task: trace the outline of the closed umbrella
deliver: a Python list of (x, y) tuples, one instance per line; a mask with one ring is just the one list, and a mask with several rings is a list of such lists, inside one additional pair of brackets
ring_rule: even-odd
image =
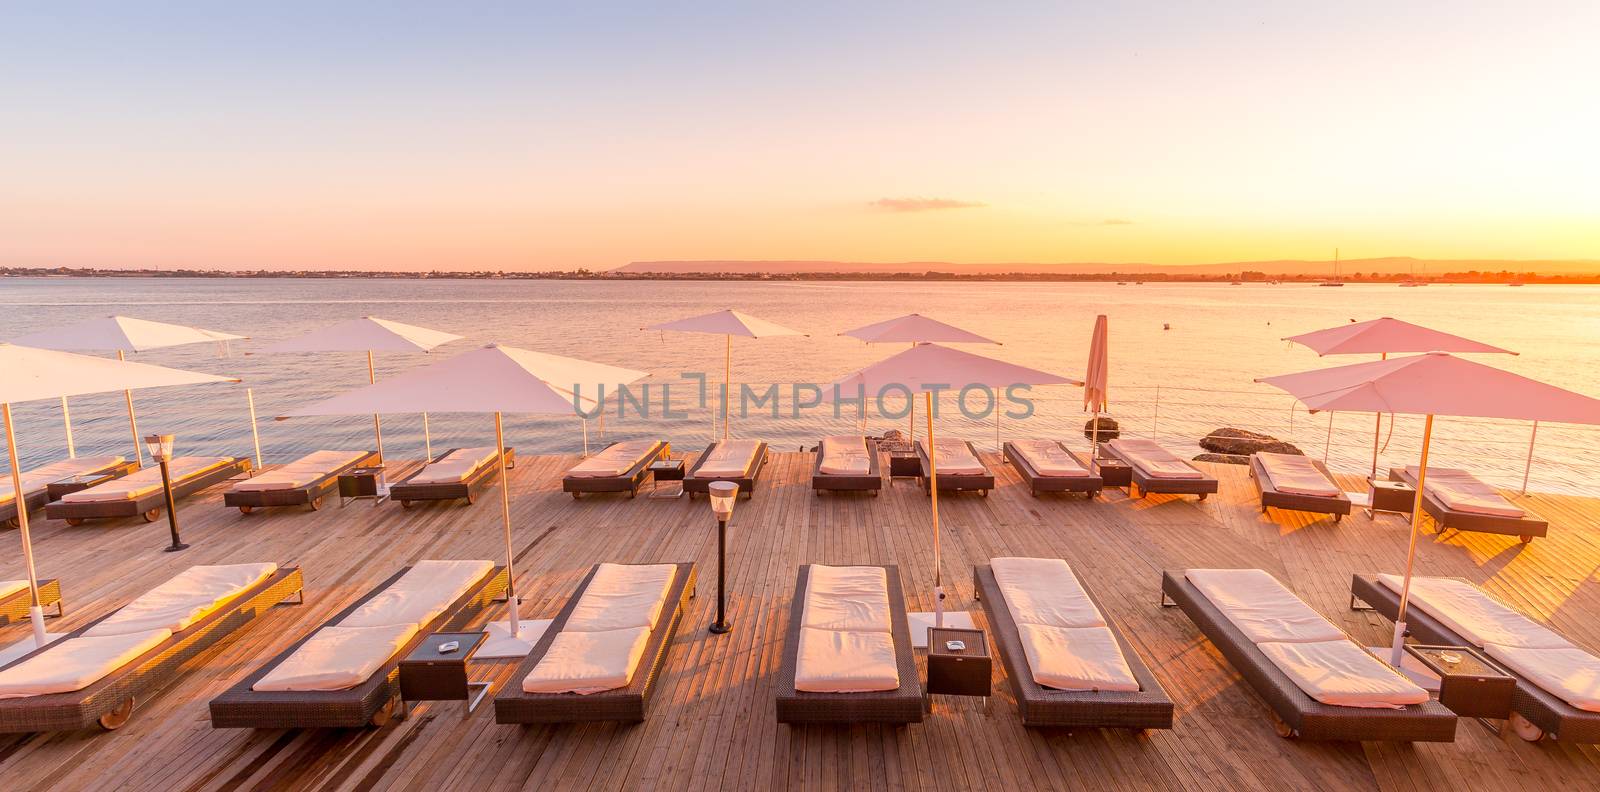
[(13, 490), (18, 500), (17, 519), (31, 598), (30, 614), (36, 646), (47, 643), (40, 601), (26, 505), (24, 501), (17, 441), (12, 419), (11, 404), (89, 394), (191, 384), (239, 381), (230, 378), (157, 366), (0, 343), (0, 371), (7, 372), (0, 380), (0, 413), (3, 418)]
[[(368, 316), (334, 324), (291, 339), (270, 345), (261, 351), (269, 353), (314, 352), (365, 352), (370, 384), (375, 383), (374, 352), (426, 353), (441, 345), (460, 340), (462, 336), (409, 324)], [(374, 412), (373, 419), (377, 455), (380, 463), (384, 460), (380, 416)], [(426, 455), (431, 459), (431, 439), (426, 412), (422, 414)]]
[[(543, 361), (537, 352), (493, 344), (318, 402), (293, 409), (279, 419), (304, 416), (359, 415), (373, 413), (472, 413), (493, 415), (496, 449), (505, 449), (502, 415), (506, 413), (559, 415), (577, 412), (573, 397), (547, 381), (534, 371)], [(498, 456), (503, 528), (509, 584), (508, 597), (510, 604), (507, 633), (525, 655), (532, 643), (523, 640), (519, 618), (519, 599), (515, 582), (509, 486), (503, 452)]]
[[(1084, 383), (1066, 377), (934, 344), (918, 344), (907, 350), (836, 380), (823, 399), (832, 401), (859, 393), (870, 399), (890, 387), (901, 387), (924, 394), (931, 480), (930, 497), (935, 573), (935, 610), (932, 619), (934, 626), (943, 626), (943, 598), (937, 477), (937, 455), (933, 452), (935, 441), (933, 416), (934, 394), (940, 391), (958, 391), (973, 386), (986, 387), (998, 393), (1013, 386), (1037, 386), (1061, 384), (1080, 385)], [(995, 409), (1000, 409), (998, 395), (995, 400)]]
[(733, 337), (760, 338), (764, 337), (806, 335), (801, 332), (730, 309), (693, 317), (652, 325), (642, 329), (653, 330), (719, 334), (725, 336), (725, 369), (723, 405), (723, 440), (728, 439), (728, 403), (731, 398), (731, 346)]
[(1426, 482), (1431, 435), (1435, 416), (1476, 417), (1600, 424), (1600, 400), (1445, 353), (1430, 353), (1265, 378), (1256, 380), (1285, 390), (1313, 410), (1346, 410), (1425, 415), (1425, 419), (1403, 586), (1393, 640), (1391, 664), (1399, 668), (1412, 571), (1415, 557)]
[(1099, 414), (1107, 408), (1108, 400), (1108, 324), (1106, 315), (1098, 315), (1093, 330), (1089, 355), (1084, 383), (1084, 408), (1093, 412), (1091, 460), (1098, 457)]
[[(115, 351), (119, 360), (125, 360), (125, 352), (137, 352), (204, 342), (224, 343), (248, 337), (187, 326), (114, 315), (89, 320), (72, 325), (38, 332), (15, 339), (11, 342), (21, 346), (64, 351)], [(144, 447), (138, 428), (131, 390), (124, 390), (127, 411), (137, 459), (142, 467)], [(75, 457), (69, 407), (64, 395), (61, 401), (69, 455)]]
[[(915, 313), (871, 324), (841, 333), (840, 335), (859, 339), (868, 343), (908, 343), (914, 345), (920, 343), (968, 343), (1000, 345), (1000, 343), (964, 329)], [(908, 440), (915, 442), (915, 399), (908, 406)]]

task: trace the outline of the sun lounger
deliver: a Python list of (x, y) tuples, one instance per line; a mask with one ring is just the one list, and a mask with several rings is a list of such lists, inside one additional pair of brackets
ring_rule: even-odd
[(1131, 472), (1130, 495), (1143, 498), (1145, 494), (1195, 494), (1203, 501), (1208, 494), (1218, 492), (1218, 481), (1156, 443), (1143, 438), (1119, 438), (1103, 445), (1103, 453), (1128, 466)]
[(731, 481), (739, 484), (739, 494), (747, 498), (753, 497), (754, 487), (767, 460), (768, 446), (763, 442), (748, 440), (729, 440), (712, 443), (699, 457), (684, 478), (683, 487), (692, 499), (696, 493), (709, 493), (709, 483), (716, 481)]
[(1454, 741), (1456, 716), (1360, 646), (1261, 570), (1191, 570), (1178, 573), (1164, 572), (1162, 583), (1163, 605), (1176, 604), (1277, 715), (1280, 736), (1322, 740), (1395, 741)]
[(1261, 452), (1249, 456), (1249, 467), (1251, 478), (1257, 488), (1263, 514), (1272, 506), (1281, 509), (1334, 515), (1335, 523), (1351, 511), (1351, 502), (1336, 483), (1327, 469), (1320, 461), (1303, 456)]
[[(389, 497), (407, 508), (420, 501), (445, 501), (463, 499), (470, 505), (474, 500), (476, 491), (487, 483), (498, 471), (497, 457), (492, 446), (447, 450), (406, 478), (391, 485)], [(504, 448), (507, 469), (514, 467), (515, 456), (513, 448)]]
[[(982, 462), (976, 449), (971, 442), (952, 438), (942, 438), (935, 441), (939, 448), (938, 486), (941, 492), (952, 491), (977, 491), (982, 497), (995, 487), (995, 477)], [(930, 462), (925, 440), (917, 442), (916, 447), (920, 463), (920, 478), (924, 489), (930, 491)]]
[(650, 441), (621, 441), (614, 443), (570, 469), (563, 478), (563, 491), (570, 493), (576, 499), (584, 493), (627, 492), (630, 498), (635, 496), (639, 488), (649, 476), (649, 465), (670, 453), (670, 446), (664, 441)]
[[(461, 628), (492, 601), (503, 597), (509, 583), (506, 569), (483, 562), (423, 562), (404, 568), (209, 703), (213, 728), (350, 728), (385, 724), (394, 713), (398, 698), (398, 662), (431, 633)], [(447, 600), (445, 596), (456, 589), (462, 593)]]
[(338, 489), (338, 476), (352, 469), (376, 465), (380, 462), (376, 452), (316, 451), (293, 462), (236, 483), (224, 494), (224, 504), (246, 514), (257, 508), (305, 505), (314, 510), (320, 508), (324, 498)]
[(649, 565), (597, 564), (587, 575), (495, 700), (495, 720), (500, 723), (540, 723), (594, 721), (643, 722), (670, 643), (697, 585), (693, 563)]
[[(1429, 467), (1422, 509), (1437, 522), (1441, 528), (1517, 536), (1523, 544), (1535, 537), (1547, 536), (1548, 522), (1509, 503), (1490, 486), (1474, 477), (1466, 470)], [(1389, 478), (1416, 487), (1417, 470), (1412, 467), (1390, 469)]]
[[(49, 501), (49, 484), (76, 476), (102, 475), (119, 478), (139, 470), (138, 462), (129, 462), (119, 455), (74, 458), (56, 461), (24, 473), (21, 478), (24, 495), (23, 503), (30, 512), (43, 506)], [(17, 527), (17, 503), (9, 475), (0, 478), (0, 523), (10, 527)]]
[[(776, 713), (779, 723), (831, 723), (848, 724), (866, 722), (910, 723), (923, 721), (923, 689), (914, 659), (898, 570), (895, 566), (846, 567), (800, 566), (777, 683)], [(814, 603), (810, 596), (814, 589), (818, 595)]]
[[(1024, 725), (1143, 729), (1172, 728), (1174, 704), (1115, 624), (1104, 617), (1100, 601), (1080, 585), (1066, 563), (1058, 559), (993, 559), (991, 564), (974, 567), (974, 585), (1001, 656)], [(1047, 669), (1035, 670), (1029, 660), (1029, 645), (1037, 652), (1054, 638), (1070, 644), (1079, 635), (1083, 646), (1068, 659), (1075, 669), (1112, 668), (1117, 672), (1106, 677), (1121, 677), (1134, 685), (1056, 682), (1060, 687), (1041, 684), (1040, 678), (1056, 681)], [(1016, 581), (1019, 566), (1024, 575), (1034, 566), (1042, 567), (1030, 592), (1028, 583)], [(1004, 589), (1014, 590), (1020, 585), (1026, 596), (1008, 602)], [(1025, 613), (1027, 636), (1019, 626), (1018, 611)], [(996, 576), (996, 565), (1008, 579), (1004, 587)], [(1051, 607), (1065, 595), (1066, 608)]]
[[(192, 568), (117, 610), (0, 669), (0, 697), (0, 712), (0, 732), (68, 731), (95, 726), (113, 730), (127, 721), (136, 703), (147, 699), (195, 664), (197, 658), (212, 646), (245, 628), (270, 608), (300, 593), (303, 585), (300, 569), (269, 564), (245, 564)], [(54, 691), (28, 694), (29, 690)]]
[(1003, 445), (1004, 456), (1022, 477), (1035, 497), (1044, 492), (1083, 493), (1092, 499), (1103, 489), (1103, 479), (1097, 472), (1091, 472), (1089, 463), (1057, 441), (1041, 440), (1005, 441)]
[[(30, 613), (31, 597), (26, 580), (0, 581), (0, 627), (28, 619)], [(48, 609), (53, 605), (58, 616), (63, 613), (59, 580), (54, 578), (39, 580), (39, 590), (42, 608)]]
[[(1523, 721), (1515, 724), (1518, 735), (1535, 740), (1544, 735), (1580, 744), (1600, 744), (1600, 659), (1463, 579), (1414, 577), (1406, 620), (1410, 636), (1426, 644), (1477, 647), (1517, 680), (1511, 710)], [(1392, 621), (1398, 614), (1400, 582), (1396, 576), (1362, 573), (1351, 576), (1351, 606), (1356, 609), (1358, 600)], [(1551, 678), (1551, 669), (1564, 669), (1567, 673), (1559, 675), (1577, 687), (1566, 691), (1559, 680)], [(1576, 706), (1565, 697), (1576, 698), (1584, 707)]]
[(882, 473), (876, 440), (859, 436), (839, 436), (820, 439), (815, 456), (811, 487), (818, 496), (823, 491), (867, 491), (876, 496), (882, 488)]
[[(70, 525), (81, 525), (86, 519), (140, 516), (147, 522), (158, 520), (166, 507), (160, 467), (153, 465), (128, 475), (66, 496), (46, 506), (46, 516), (52, 519), (63, 519)], [(173, 496), (177, 499), (199, 492), (221, 482), (249, 472), (252, 466), (248, 458), (202, 457), (176, 457), (168, 464)]]

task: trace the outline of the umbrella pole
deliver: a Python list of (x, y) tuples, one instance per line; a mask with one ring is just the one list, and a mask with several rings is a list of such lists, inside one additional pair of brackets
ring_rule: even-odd
[(31, 542), (27, 505), (22, 495), (24, 491), (21, 484), (19, 461), (10, 404), (0, 404), (6, 437), (13, 490), (16, 495), (17, 512), (16, 519), (23, 551), (31, 599), (29, 613), (36, 647), (43, 647), (47, 641)]
[[(1003, 449), (1001, 437), (1001, 410), (999, 409), (998, 394), (997, 392), (995, 399), (996, 437), (996, 444), (997, 452)], [(1005, 464), (1009, 464), (1009, 460), (1002, 455), (1002, 460)]]
[(1531, 468), (1538, 427), (1538, 421), (1533, 421), (1532, 429), (1521, 491), (1521, 495), (1526, 495), (1528, 490), (1529, 477), (1531, 473)]
[[(124, 389), (125, 401), (128, 414), (131, 432), (136, 452), (136, 460), (143, 468), (143, 445), (137, 426), (133, 401), (130, 389)], [(125, 356), (123, 350), (117, 350), (118, 361), (125, 361)]]
[(428, 415), (425, 411), (422, 415), (422, 420), (424, 433), (425, 447), (425, 454), (427, 459), (432, 459), (431, 446), (431, 434)]
[(67, 397), (63, 396), (61, 399), (61, 403), (67, 447), (69, 458), (76, 458), (75, 448)]
[(1379, 444), (1381, 435), (1382, 423), (1382, 413), (1380, 412), (1375, 414), (1376, 417), (1371, 470), (1369, 481), (1377, 481), (1377, 475), (1379, 456)]
[(514, 556), (509, 505), (509, 485), (504, 450), (502, 415), (498, 410), (495, 414), (495, 423), (496, 445), (501, 491), (502, 516), (506, 549), (506, 566), (508, 578), (507, 595), (509, 606), (509, 624), (511, 637), (519, 637), (520, 631), (519, 618), (520, 602), (515, 590), (513, 564)]
[[(908, 440), (914, 447), (916, 422), (915, 415), (915, 399), (913, 394), (908, 400), (909, 423)], [(910, 347), (915, 348), (916, 344), (913, 342)]]
[[(384, 456), (381, 431), (381, 423), (380, 416), (376, 413), (373, 414), (376, 446), (379, 464), (382, 465), (384, 461)], [(369, 384), (375, 384), (375, 371), (372, 350), (367, 350), (367, 359), (369, 374)]]
[(1097, 408), (1092, 414), (1091, 445), (1091, 461), (1097, 459), (1098, 455), (1099, 411)]
[(581, 418), (583, 445), (583, 455), (586, 459), (589, 455), (589, 448), (587, 426), (587, 418)]
[(1329, 410), (1329, 417), (1328, 426), (1325, 439), (1323, 463), (1326, 464), (1328, 459), (1334, 420), (1334, 412)]
[(929, 484), (933, 525), (935, 580), (935, 627), (943, 627), (943, 601), (945, 596), (942, 586), (940, 539), (940, 526), (938, 506), (937, 465), (933, 424), (932, 391), (926, 391), (927, 404), (925, 405), (929, 466)]
[(253, 396), (253, 389), (247, 387), (246, 391), (255, 453), (255, 466), (258, 471), (262, 466), (262, 457), (258, 430), (257, 425), (257, 416)]
[(731, 397), (731, 333), (725, 336), (726, 341), (725, 360), (725, 375), (722, 410), (723, 416), (723, 440), (727, 441), (729, 434), (728, 420), (729, 410), (729, 401)]
[(1409, 546), (1401, 595), (1394, 630), (1390, 665), (1398, 669), (1401, 665), (1408, 603), (1424, 497), (1433, 415), (1428, 413), (1425, 420), (1424, 432), (1416, 490), (1411, 519)]

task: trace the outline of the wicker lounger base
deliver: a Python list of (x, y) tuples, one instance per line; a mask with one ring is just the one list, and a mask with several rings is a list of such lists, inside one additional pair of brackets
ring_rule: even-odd
[[(204, 652), (244, 628), (269, 609), (302, 592), (303, 581), (299, 567), (282, 568), (225, 607), (209, 615), (83, 690), (0, 701), (0, 733), (80, 730), (97, 726), (113, 730), (129, 720), (135, 706), (196, 664)], [(77, 637), (102, 619), (97, 619), (62, 639)]]
[(819, 693), (800, 691), (795, 688), (799, 637), (809, 576), (810, 565), (801, 565), (791, 607), (777, 686), (776, 715), (779, 723), (823, 723), (850, 724), (866, 722), (891, 723), (913, 723), (922, 721), (924, 716), (924, 692), (912, 651), (903, 593), (897, 566), (885, 566), (891, 612), (891, 624), (900, 686), (895, 690), (854, 693)]
[(1207, 476), (1199, 478), (1178, 478), (1149, 476), (1141, 467), (1121, 457), (1109, 445), (1103, 447), (1103, 454), (1128, 467), (1131, 475), (1129, 493), (1131, 497), (1141, 498), (1149, 494), (1158, 494), (1197, 495), (1200, 501), (1204, 501), (1208, 494), (1219, 492), (1219, 483), (1217, 479)]
[(867, 437), (865, 441), (869, 463), (869, 470), (863, 474), (847, 474), (823, 473), (821, 469), (822, 458), (819, 441), (818, 450), (815, 454), (811, 483), (815, 494), (820, 496), (823, 491), (844, 492), (869, 492), (874, 496), (878, 495), (882, 487), (882, 473), (877, 441)]
[[(108, 475), (113, 479), (123, 477), (139, 470), (139, 462), (127, 461), (104, 467), (90, 473), (92, 475)], [(0, 504), (0, 526), (11, 528), (18, 528), (19, 524), (16, 499), (12, 498)], [(48, 486), (28, 493), (24, 496), (23, 502), (30, 513), (50, 503)]]
[[(502, 598), (507, 588), (508, 577), (505, 568), (497, 566), (442, 614), (427, 624), (376, 673), (361, 685), (338, 691), (254, 691), (252, 686), (309, 639), (314, 630), (209, 703), (212, 728), (353, 728), (386, 723), (395, 710), (398, 693), (398, 662), (431, 633), (461, 627), (491, 602)], [(407, 566), (318, 627), (334, 624), (382, 592), (411, 568)]]
[[(1107, 625), (1117, 639), (1123, 655), (1142, 689), (1136, 692), (1105, 692), (1061, 690), (1041, 686), (1033, 679), (1019, 633), (990, 566), (974, 567), (975, 591), (985, 611), (1024, 725), (1092, 728), (1167, 729), (1172, 727), (1175, 706), (1160, 684), (1114, 623), (1107, 619)], [(1104, 606), (1085, 588), (1091, 600), (1104, 613)]]
[(283, 507), (304, 505), (313, 510), (319, 509), (325, 497), (338, 492), (338, 476), (352, 469), (371, 467), (379, 464), (377, 452), (368, 452), (361, 457), (335, 469), (305, 486), (289, 489), (255, 490), (230, 490), (224, 493), (224, 506), (237, 508), (245, 515), (258, 508)]
[(758, 444), (755, 454), (742, 475), (738, 476), (699, 476), (699, 469), (709, 458), (717, 443), (713, 444), (703, 451), (695, 463), (687, 472), (683, 480), (683, 488), (692, 500), (696, 494), (708, 494), (711, 481), (733, 481), (739, 485), (739, 495), (749, 499), (753, 498), (755, 486), (767, 461), (768, 453), (768, 445), (763, 442)]
[[(1098, 495), (1104, 486), (1104, 479), (1097, 474), (1078, 476), (1043, 475), (1036, 470), (1011, 442), (1006, 441), (1002, 448), (1004, 456), (1012, 465), (1028, 486), (1031, 494), (1036, 497), (1041, 493), (1081, 493), (1092, 499)], [(1085, 470), (1090, 470), (1090, 465), (1076, 454), (1063, 446), (1063, 449), (1083, 466)]]
[(563, 491), (571, 494), (576, 500), (584, 494), (605, 493), (627, 493), (630, 498), (635, 497), (639, 489), (650, 475), (649, 466), (664, 455), (670, 452), (670, 445), (663, 441), (658, 441), (655, 447), (637, 462), (624, 474), (616, 476), (578, 477), (568, 475), (563, 477), (562, 483)]
[[(1352, 511), (1352, 503), (1342, 492), (1336, 496), (1323, 496), (1284, 492), (1276, 488), (1256, 456), (1252, 455), (1249, 459), (1250, 476), (1259, 494), (1262, 514), (1270, 508), (1332, 515), (1336, 523)], [(1327, 469), (1319, 460), (1310, 460), (1313, 465), (1330, 481), (1334, 480)]]
[(629, 685), (623, 688), (584, 695), (572, 694), (529, 693), (521, 689), (522, 681), (545, 655), (554, 639), (567, 622), (598, 568), (592, 569), (507, 683), (505, 688), (494, 700), (496, 723), (523, 724), (602, 721), (641, 722), (645, 719), (653, 691), (673, 637), (696, 588), (696, 575), (693, 563), (678, 563), (667, 601), (673, 606), (670, 613), (663, 613), (648, 641)]
[[(109, 501), (57, 501), (46, 506), (46, 516), (52, 519), (61, 519), (74, 526), (79, 525), (88, 519), (142, 516), (147, 523), (159, 519), (165, 508), (165, 492), (159, 488), (154, 492), (138, 498)], [(184, 480), (174, 482), (172, 487), (174, 499), (181, 499), (251, 470), (253, 466), (248, 458), (234, 458), (220, 466)]]
[(1163, 572), (1162, 595), (1178, 606), (1231, 664), (1235, 670), (1277, 714), (1279, 735), (1316, 740), (1392, 741), (1422, 741), (1453, 742), (1458, 718), (1435, 700), (1398, 709), (1363, 708), (1328, 705), (1312, 699), (1262, 653), (1220, 610), (1180, 573)]
[[(0, 626), (29, 619), (32, 596), (27, 588), (0, 599)], [(54, 606), (56, 616), (65, 614), (61, 599), (60, 583), (58, 579), (39, 580), (39, 594), (42, 608), (47, 610)]]
[[(1519, 518), (1482, 514), (1452, 510), (1430, 493), (1424, 493), (1423, 510), (1443, 529), (1515, 536), (1524, 544), (1529, 543), (1535, 537), (1543, 537), (1548, 535), (1548, 521), (1529, 515)], [(1390, 468), (1389, 480), (1403, 482), (1415, 488), (1417, 480), (1402, 468)]]
[[(940, 471), (937, 475), (938, 485), (940, 493), (949, 492), (976, 491), (984, 498), (995, 486), (995, 478), (992, 473), (972, 474), (954, 474)], [(920, 482), (925, 491), (931, 492), (930, 485), (930, 463), (924, 446), (919, 442), (916, 447), (920, 466)], [(971, 442), (967, 440), (966, 445), (973, 458), (981, 460), (975, 447)]]
[[(1600, 713), (1581, 710), (1501, 665), (1506, 672), (1517, 679), (1512, 701), (1512, 711), (1552, 738), (1583, 744), (1600, 744)], [(1398, 613), (1399, 595), (1380, 582), (1374, 574), (1353, 574), (1351, 585), (1351, 606), (1356, 609), (1358, 600), (1393, 622)], [(1413, 604), (1408, 608), (1407, 619), (1408, 634), (1427, 644), (1471, 647), (1472, 643)]]
[[(438, 501), (465, 500), (469, 506), (474, 503), (477, 492), (495, 478), (499, 468), (495, 458), (476, 470), (463, 481), (442, 483), (410, 483), (410, 479), (422, 472), (426, 466), (413, 473), (406, 479), (391, 485), (389, 495), (390, 500), (399, 502), (402, 508), (411, 508), (414, 504), (424, 501)], [(507, 447), (503, 451), (508, 469), (516, 467), (514, 448)], [(449, 449), (430, 462), (434, 464), (458, 449)]]

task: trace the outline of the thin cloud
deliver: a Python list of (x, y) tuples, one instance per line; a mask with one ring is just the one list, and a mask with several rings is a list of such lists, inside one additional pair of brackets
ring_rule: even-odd
[(986, 207), (985, 203), (942, 198), (911, 198), (883, 198), (870, 202), (869, 206), (879, 209), (894, 212), (917, 212), (941, 210), (976, 208)]

